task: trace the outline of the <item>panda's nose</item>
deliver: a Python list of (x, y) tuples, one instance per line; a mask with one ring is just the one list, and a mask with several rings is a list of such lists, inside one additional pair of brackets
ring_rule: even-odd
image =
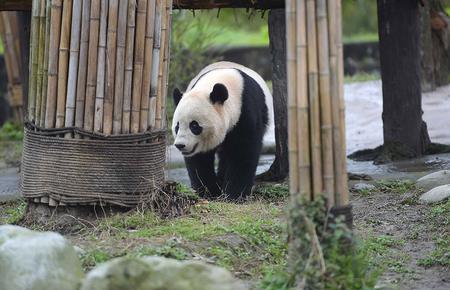
[(181, 149), (185, 148), (185, 144), (175, 144), (175, 147), (180, 150), (183, 150)]

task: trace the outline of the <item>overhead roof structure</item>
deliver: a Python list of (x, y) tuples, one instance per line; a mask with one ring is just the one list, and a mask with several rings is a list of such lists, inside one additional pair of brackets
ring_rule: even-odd
[[(284, 8), (285, 4), (285, 0), (173, 0), (173, 8), (178, 9), (202, 9), (225, 8), (246, 8), (265, 9)], [(32, 0), (0, 0), (0, 10), (21, 11), (31, 10)]]

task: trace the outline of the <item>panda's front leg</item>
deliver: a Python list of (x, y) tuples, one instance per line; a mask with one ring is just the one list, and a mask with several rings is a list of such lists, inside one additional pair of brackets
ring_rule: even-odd
[(218, 197), (222, 194), (215, 171), (214, 167), (215, 151), (209, 151), (211, 152), (197, 154), (191, 157), (186, 157), (185, 162), (188, 173), (191, 183), (191, 187), (198, 193), (200, 197), (205, 198), (209, 198), (213, 199)]
[[(252, 158), (255, 157), (250, 155), (244, 156), (245, 155), (232, 156), (219, 153), (219, 173), (223, 171), (223, 178), (218, 177), (221, 181), (221, 187), (227, 199), (234, 200), (240, 200), (246, 198), (251, 192), (252, 187), (253, 187), (256, 169), (258, 162), (258, 158)], [(224, 166), (221, 168), (221, 163)]]

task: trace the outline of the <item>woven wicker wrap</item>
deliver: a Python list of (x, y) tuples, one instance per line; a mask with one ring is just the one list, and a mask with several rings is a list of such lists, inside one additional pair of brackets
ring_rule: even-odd
[[(165, 131), (127, 135), (107, 136), (86, 132), (75, 128), (53, 129), (42, 129), (27, 123), (25, 130), (22, 169), (22, 195), (27, 198), (50, 197), (67, 205), (83, 203), (106, 203), (129, 207), (134, 206), (145, 200), (147, 196), (163, 186), (164, 180), (165, 146)], [(86, 137), (83, 139), (60, 138), (66, 133), (72, 133)]]

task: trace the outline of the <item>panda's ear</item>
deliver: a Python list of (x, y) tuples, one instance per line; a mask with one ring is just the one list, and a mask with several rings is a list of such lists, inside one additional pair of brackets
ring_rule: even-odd
[(175, 88), (173, 92), (173, 98), (175, 106), (176, 107), (181, 99), (183, 94), (181, 92), (178, 88)]
[(217, 103), (222, 104), (227, 100), (228, 96), (228, 91), (226, 87), (222, 84), (218, 83), (216, 83), (213, 88), (213, 90), (210, 94), (210, 99), (213, 104)]

